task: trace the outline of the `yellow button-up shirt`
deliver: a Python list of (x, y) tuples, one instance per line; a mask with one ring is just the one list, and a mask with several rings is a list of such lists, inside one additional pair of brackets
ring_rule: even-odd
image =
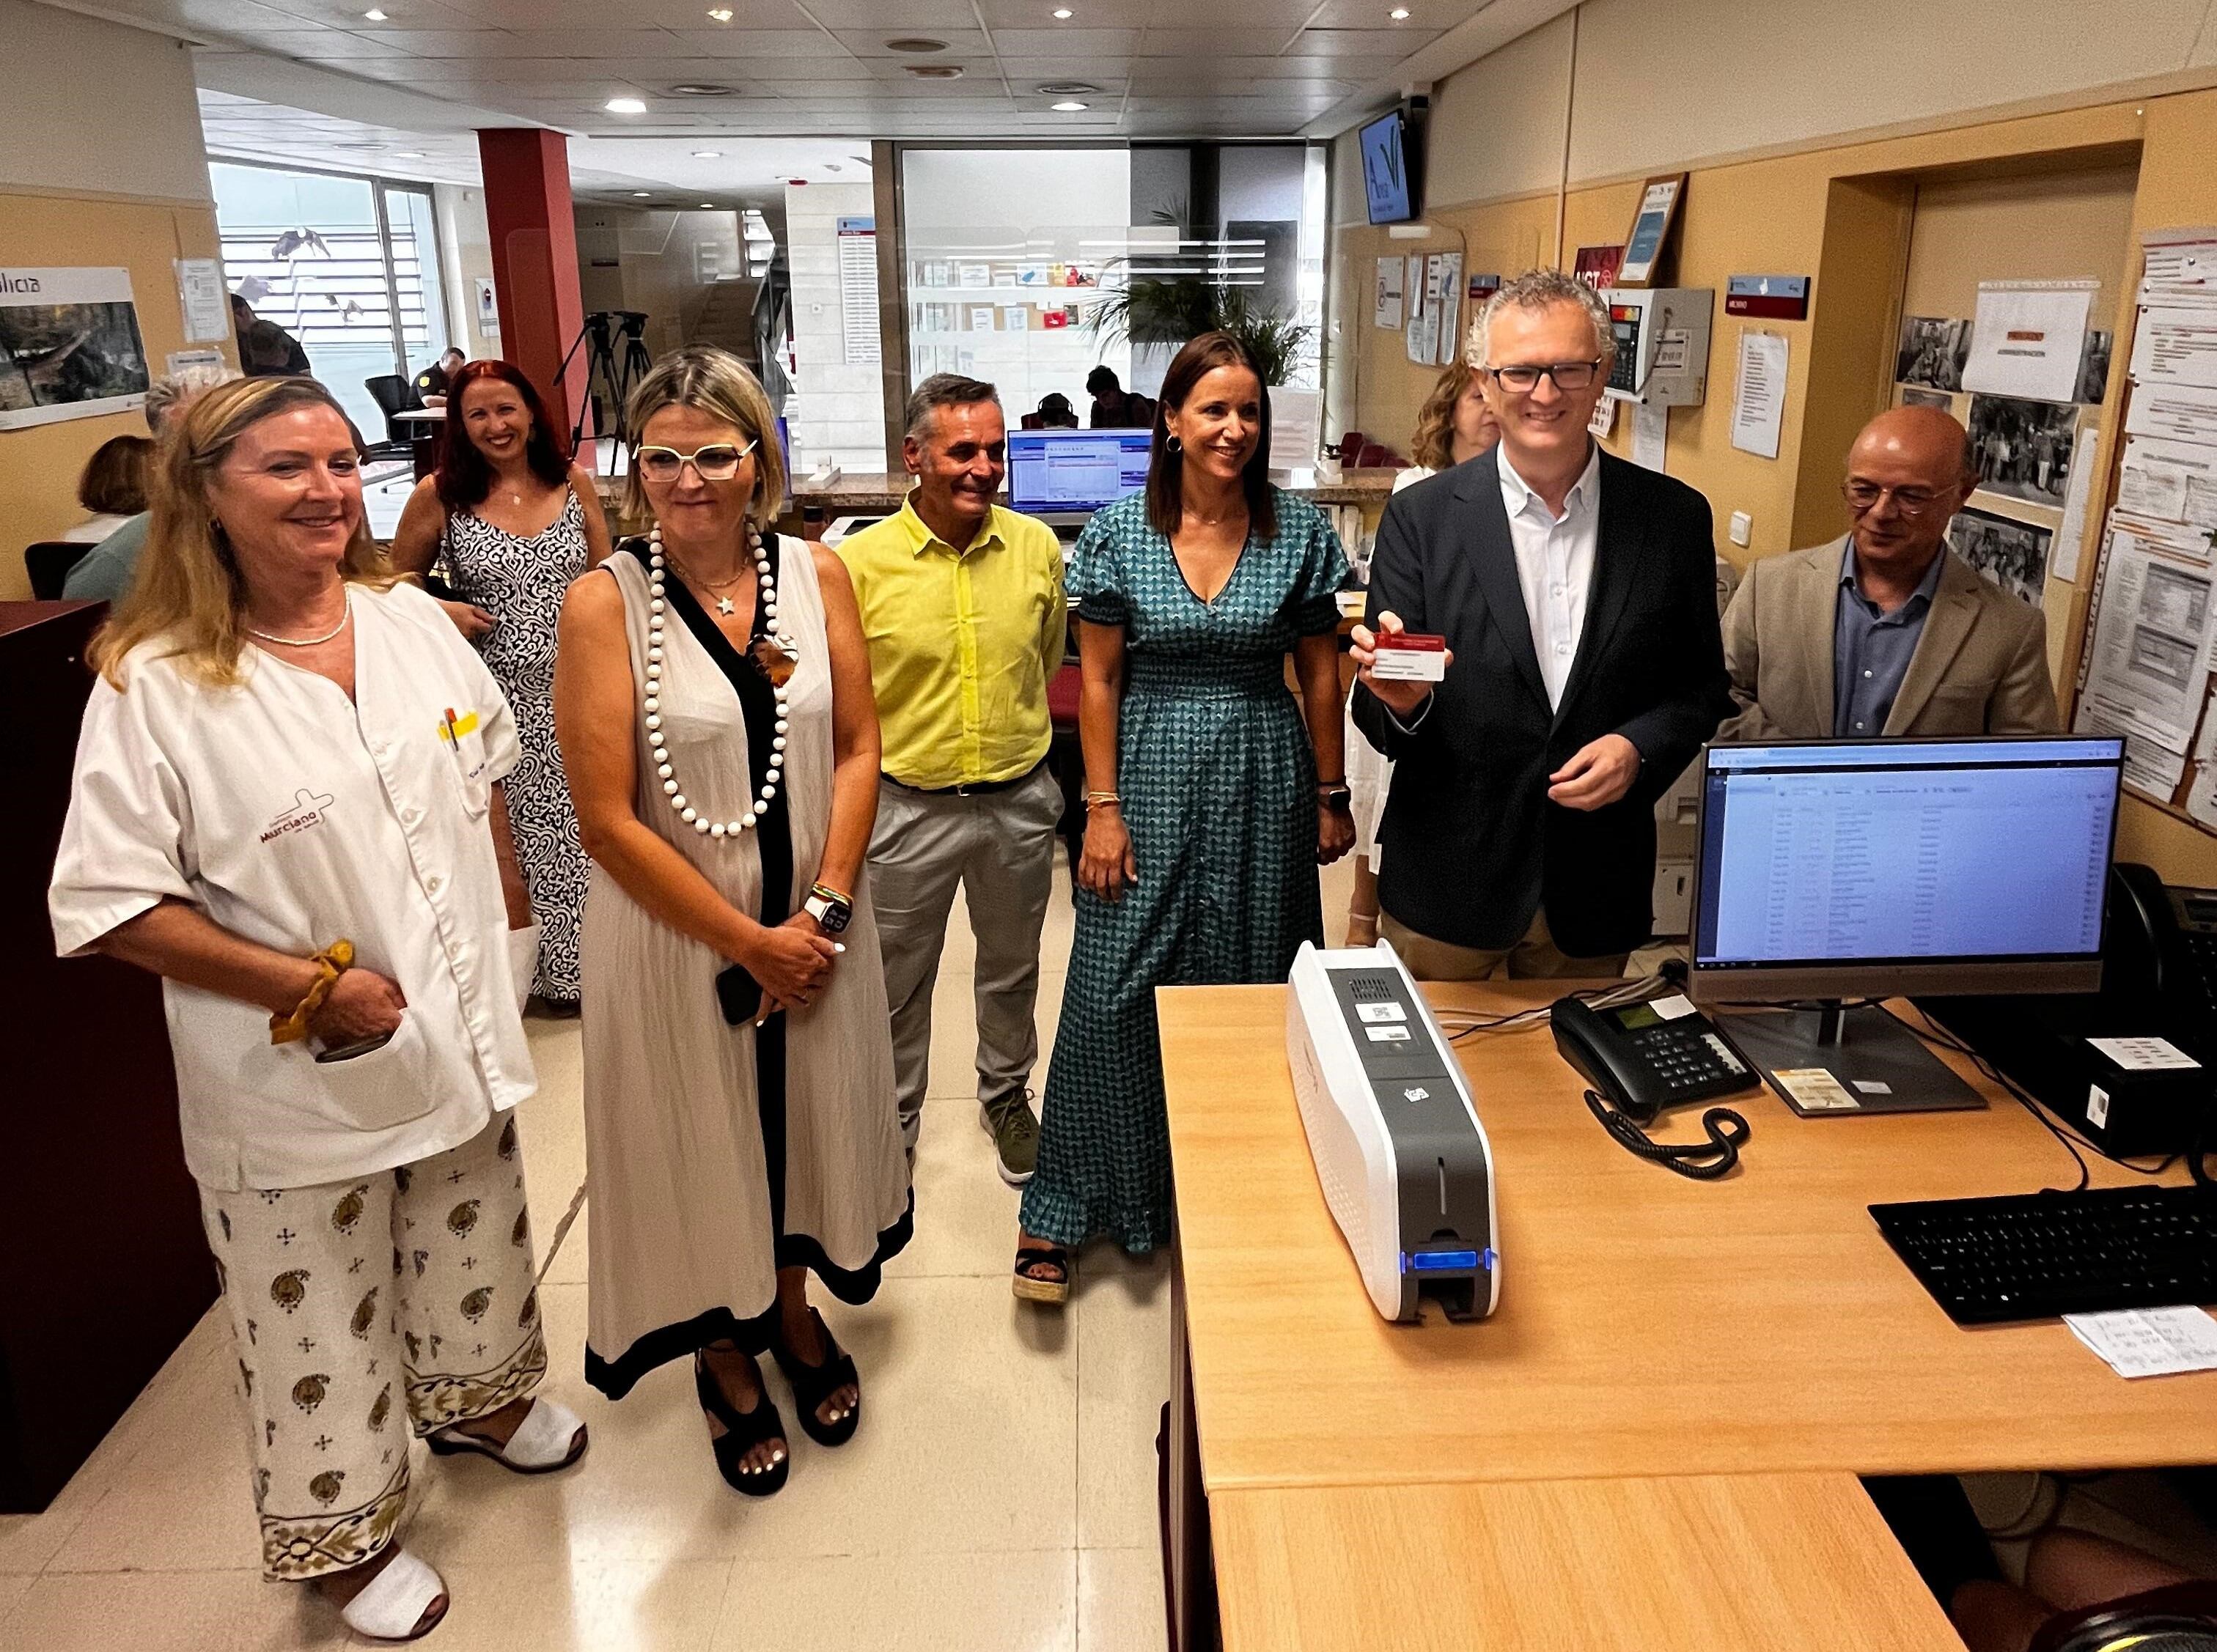
[(868, 650), (882, 737), (884, 773), (900, 784), (927, 790), (1007, 780), (1022, 776), (1044, 759), (1051, 737), (1046, 686), (1064, 659), (1066, 632), (1061, 548), (1048, 525), (996, 505), (971, 545), (959, 551), (936, 537), (907, 502), (898, 513), (845, 539), (837, 549), (854, 583)]

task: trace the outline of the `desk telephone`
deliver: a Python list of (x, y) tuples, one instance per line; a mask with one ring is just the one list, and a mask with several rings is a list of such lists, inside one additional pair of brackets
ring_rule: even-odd
[(1561, 1056), (1632, 1121), (1643, 1125), (1652, 1123), (1662, 1109), (1754, 1088), (1757, 1076), (1707, 1016), (1692, 1008), (1683, 996), (1597, 1010), (1573, 997), (1555, 1003), (1550, 1019)]
[(2115, 1003), (2158, 1006), (2163, 1032), (2174, 1044), (2208, 1063), (2217, 1063), (2217, 889), (2166, 886), (2148, 866), (2122, 862), (2114, 865), (2105, 937), (2102, 998)]

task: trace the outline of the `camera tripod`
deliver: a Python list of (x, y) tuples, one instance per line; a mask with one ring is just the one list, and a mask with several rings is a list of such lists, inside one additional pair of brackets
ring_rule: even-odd
[[(646, 313), (635, 311), (596, 311), (586, 316), (578, 335), (566, 352), (554, 378), (559, 384), (581, 348), (586, 350), (587, 379), (571, 434), (573, 451), (580, 450), (589, 420), (596, 435), (612, 435), (620, 444), (630, 439), (626, 409), (630, 391), (651, 368), (651, 359), (642, 339)], [(602, 416), (603, 396), (614, 410), (613, 420)]]

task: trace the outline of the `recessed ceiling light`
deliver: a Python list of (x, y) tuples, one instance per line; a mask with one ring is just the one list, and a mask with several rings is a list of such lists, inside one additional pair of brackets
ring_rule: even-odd
[(905, 65), (905, 71), (910, 77), (928, 80), (951, 80), (963, 77), (964, 71), (961, 65), (948, 64)]
[(700, 202), (700, 208), (703, 210), (714, 210), (714, 203), (707, 201)]
[(721, 151), (692, 151), (692, 158), (707, 159), (721, 158)]
[(1396, 7), (1389, 11), (1389, 20), (1395, 22), (1406, 21), (1411, 14), (1406, 7)]
[(651, 192), (643, 190), (631, 192), (634, 198), (651, 198)]
[(1084, 102), (1073, 100), (1065, 100), (1055, 103), (1051, 106), (1055, 112), (1074, 113), (1086, 110), (1090, 106)]
[(729, 23), (733, 18), (733, 12), (730, 8), (719, 8), (710, 9), (707, 14), (710, 19), (719, 23)]
[(398, 151), (395, 158), (426, 158), (425, 152), (420, 151)]
[(365, 20), (374, 22), (381, 22), (388, 20), (388, 15), (381, 9), (371, 9), (362, 14)]
[(1059, 7), (1053, 11), (1052, 15), (1056, 19), (1061, 21), (1070, 20), (1074, 15), (1071, 9), (1065, 7)]
[(645, 114), (646, 106), (643, 100), (628, 96), (612, 98), (603, 105), (608, 112), (626, 114)]

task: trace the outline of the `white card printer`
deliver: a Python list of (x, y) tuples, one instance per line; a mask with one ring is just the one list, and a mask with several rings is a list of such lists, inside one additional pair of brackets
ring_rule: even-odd
[(1483, 1317), (1498, 1304), (1499, 1278), (1491, 1153), (1458, 1062), (1409, 973), (1387, 943), (1371, 948), (1323, 951), (1304, 943), (1291, 970), (1288, 1002), (1288, 1055), (1299, 1108), (1327, 1205), (1348, 1242), (1374, 1306), (1388, 1321), (1416, 1322), (1423, 1299), (1436, 1301), (1450, 1321)]

